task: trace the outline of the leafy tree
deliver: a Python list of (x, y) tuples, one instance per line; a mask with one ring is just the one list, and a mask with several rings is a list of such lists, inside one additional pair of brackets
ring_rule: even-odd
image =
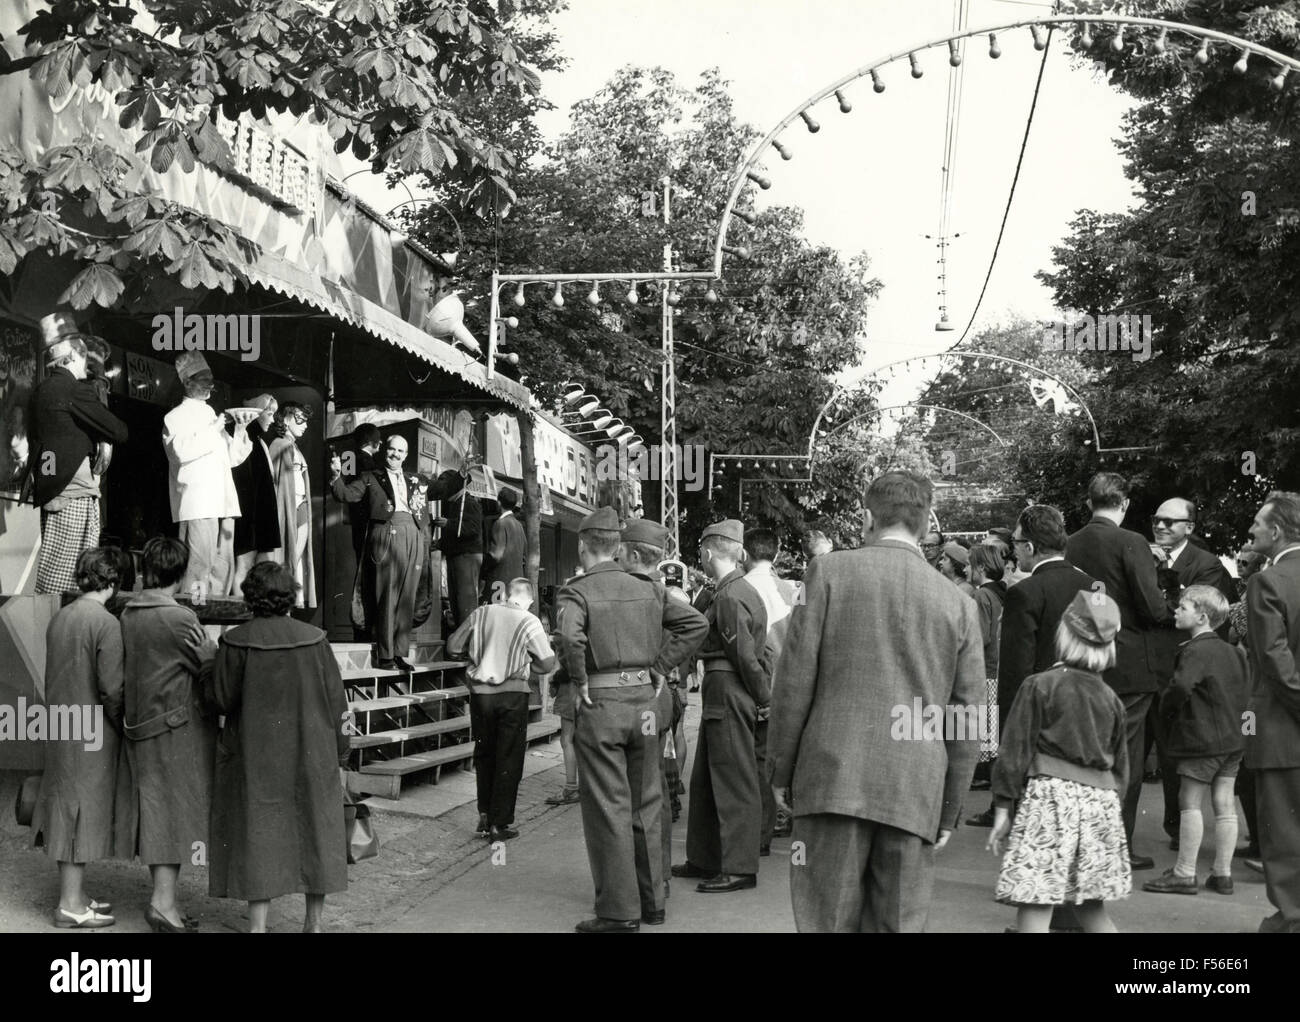
[[(1125, 122), (1121, 149), (1142, 203), (1130, 213), (1106, 216), (1081, 210), (1065, 243), (1054, 250), (1055, 269), (1039, 276), (1054, 289), (1059, 305), (1097, 314), (1122, 310), (1151, 315), (1157, 355), (1146, 363), (1118, 359), (1104, 367), (1094, 389), (1105, 403), (1110, 426), (1133, 445), (1153, 448), (1139, 461), (1112, 466), (1136, 474), (1143, 488), (1136, 505), (1140, 514), (1174, 493), (1201, 505), (1201, 530), (1219, 552), (1239, 542), (1263, 495), (1272, 487), (1300, 487), (1300, 345), (1300, 153), (1296, 114), (1295, 74), (1280, 93), (1270, 84), (1278, 69), (1255, 57), (1241, 76), (1232, 70), (1238, 54), (1216, 45), (1204, 67), (1192, 58), (1193, 46), (1172, 35), (1163, 55), (1145, 33), (1119, 56), (1100, 40), (1089, 56), (1100, 57), (1112, 82), (1141, 101)], [(1157, 5), (1160, 16), (1226, 31), (1285, 53), (1300, 47), (1300, 27), (1293, 4), (1221, 0), (1166, 0)]]
[[(264, 117), (273, 112), (312, 116), (325, 126), (337, 149), (371, 161), (375, 170), (433, 174), (463, 187), (474, 208), (485, 211), (509, 205), (515, 156), (461, 121), (453, 109), (459, 99), (501, 87), (536, 92), (537, 74), (525, 66), (488, 0), (335, 0), (329, 4), (290, 0), (56, 0), (20, 28), (28, 52), (18, 57), (0, 49), (0, 75), (28, 73), (56, 99), (96, 83), (115, 95), (121, 126), (142, 132), (137, 149), (160, 174), (176, 163), (188, 173), (200, 161), (226, 166), (230, 155), (216, 128), (215, 118)], [(246, 256), (221, 224), (122, 182), (140, 170), (137, 160), (86, 138), (30, 161), (14, 147), (0, 148), (0, 273), (10, 273), (26, 254), (37, 249), (73, 258), (85, 266), (62, 297), (77, 307), (116, 302), (131, 275), (178, 274), (185, 285), (232, 289)]]

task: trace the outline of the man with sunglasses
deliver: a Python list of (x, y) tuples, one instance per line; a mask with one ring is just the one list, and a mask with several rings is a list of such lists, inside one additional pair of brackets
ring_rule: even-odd
[[(1151, 520), (1154, 548), (1163, 551), (1164, 565), (1157, 565), (1157, 578), (1171, 612), (1177, 607), (1183, 591), (1192, 585), (1205, 585), (1219, 590), (1231, 605), (1235, 596), (1231, 576), (1215, 556), (1203, 547), (1195, 533), (1196, 506), (1187, 498), (1175, 497), (1164, 501), (1157, 509)], [(1151, 715), (1164, 793), (1163, 828), (1170, 838), (1170, 848), (1177, 849), (1179, 830), (1179, 780), (1175, 766), (1167, 759), (1164, 719), (1152, 706)], [(1162, 692), (1173, 679), (1178, 648), (1186, 637), (1174, 628), (1171, 620), (1150, 633), (1149, 660)], [(1227, 641), (1227, 621), (1217, 631), (1220, 638)]]
[(1152, 556), (1144, 536), (1121, 527), (1130, 505), (1128, 481), (1116, 473), (1099, 472), (1089, 482), (1087, 503), (1093, 515), (1088, 523), (1068, 538), (1065, 558), (1102, 584), (1099, 590), (1116, 601), (1120, 610), (1122, 628), (1116, 638), (1116, 664), (1102, 676), (1125, 704), (1130, 768), (1128, 790), (1124, 795), (1122, 814), (1132, 869), (1152, 868), (1155, 860), (1134, 850), (1133, 833), (1141, 790), (1145, 720), (1162, 681), (1149, 662), (1150, 633), (1173, 618), (1159, 585)]

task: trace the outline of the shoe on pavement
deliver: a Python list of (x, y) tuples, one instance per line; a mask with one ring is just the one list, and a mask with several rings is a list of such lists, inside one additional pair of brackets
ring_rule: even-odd
[(1233, 855), (1236, 858), (1240, 858), (1259, 859), (1261, 855), (1258, 844), (1253, 841), (1246, 845), (1235, 849)]
[(480, 813), (477, 827), (475, 833), (481, 836), (487, 836), (491, 828), (488, 819), (487, 813)]
[(688, 861), (681, 864), (672, 865), (670, 871), (672, 877), (691, 878), (708, 878), (715, 875), (699, 868)]
[(732, 875), (724, 873), (703, 881), (697, 885), (697, 891), (701, 893), (726, 893), (755, 888), (757, 884), (756, 875)]
[(83, 913), (74, 913), (58, 908), (54, 912), (53, 923), (56, 928), (81, 928), (90, 929), (103, 928), (115, 925), (116, 920), (113, 916), (102, 913), (88, 906)]
[(641, 922), (647, 925), (661, 925), (665, 923), (666, 919), (666, 910), (662, 909), (658, 910), (653, 910), (643, 911), (641, 918)]
[(640, 931), (640, 920), (614, 920), (597, 917), (577, 923), (574, 930), (579, 933), (635, 933)]
[(494, 827), (490, 830), (489, 841), (503, 841), (512, 839), (519, 836), (519, 831), (512, 827)]
[(1223, 895), (1232, 895), (1234, 887), (1232, 876), (1222, 876), (1211, 874), (1207, 879), (1205, 885), (1206, 889)]
[(965, 821), (968, 826), (979, 827), (986, 827), (991, 828), (994, 823), (994, 810), (991, 808), (971, 818), (969, 818)]
[(1250, 869), (1259, 873), (1264, 873), (1264, 865), (1261, 859), (1247, 858), (1243, 858), (1243, 864)]
[(1134, 854), (1130, 853), (1129, 860), (1131, 870), (1140, 870), (1153, 868), (1155, 864), (1153, 859), (1148, 856)]
[(1152, 880), (1145, 882), (1142, 889), (1147, 892), (1154, 893), (1193, 895), (1198, 895), (1198, 885), (1195, 876), (1189, 877), (1178, 876), (1172, 869), (1167, 869), (1163, 874)]
[(560, 794), (548, 797), (544, 800), (547, 805), (564, 805), (575, 804), (579, 802), (579, 794), (577, 789), (569, 789), (565, 788)]

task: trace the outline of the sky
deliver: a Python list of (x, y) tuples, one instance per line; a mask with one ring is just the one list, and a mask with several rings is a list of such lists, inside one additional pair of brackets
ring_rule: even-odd
[[(543, 76), (543, 91), (557, 107), (539, 120), (548, 138), (564, 132), (572, 104), (594, 93), (626, 65), (664, 66), (688, 86), (713, 65), (730, 81), (736, 114), (765, 134), (815, 92), (866, 65), (900, 51), (903, 59), (882, 70), (888, 90), (877, 96), (868, 77), (845, 88), (854, 110), (843, 115), (832, 97), (814, 109), (822, 130), (812, 136), (798, 120), (780, 136), (795, 154), (785, 163), (773, 151), (766, 164), (774, 186), (758, 200), (803, 207), (807, 237), (850, 256), (864, 250), (884, 288), (868, 313), (862, 365), (871, 368), (954, 344), (972, 313), (994, 249), (1024, 132), (1040, 60), (1027, 27), (1000, 35), (1001, 58), (989, 59), (987, 35), (969, 40), (953, 177), (947, 305), (955, 333), (935, 333), (939, 304), (935, 236), (939, 217), (949, 69), (946, 44), (918, 54), (925, 76), (911, 79), (906, 51), (951, 34), (956, 0), (653, 0), (570, 0), (569, 9), (553, 20), (568, 67)], [(974, 329), (1017, 315), (1054, 319), (1050, 292), (1033, 278), (1036, 270), (1050, 268), (1052, 245), (1059, 244), (1078, 208), (1118, 212), (1133, 201), (1114, 142), (1128, 101), (1093, 69), (1070, 58), (1059, 36), (1052, 42), (1026, 154), (1005, 234)], [(1050, 11), (1050, 5), (1006, 0), (969, 0), (969, 27), (996, 26)]]

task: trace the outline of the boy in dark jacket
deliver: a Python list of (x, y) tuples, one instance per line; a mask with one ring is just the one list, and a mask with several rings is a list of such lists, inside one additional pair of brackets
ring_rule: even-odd
[(1144, 890), (1156, 893), (1197, 894), (1196, 861), (1203, 834), (1201, 806), (1209, 788), (1215, 815), (1215, 860), (1206, 888), (1222, 894), (1232, 894), (1231, 862), (1238, 834), (1234, 786), (1244, 753), (1243, 720), (1249, 698), (1245, 652), (1219, 638), (1214, 632), (1227, 617), (1228, 605), (1223, 595), (1211, 586), (1193, 585), (1184, 591), (1175, 614), (1175, 626), (1192, 636), (1179, 647), (1173, 680), (1161, 697), (1160, 708), (1168, 734), (1167, 755), (1176, 765), (1180, 783), (1179, 856), (1174, 868), (1144, 885)]

